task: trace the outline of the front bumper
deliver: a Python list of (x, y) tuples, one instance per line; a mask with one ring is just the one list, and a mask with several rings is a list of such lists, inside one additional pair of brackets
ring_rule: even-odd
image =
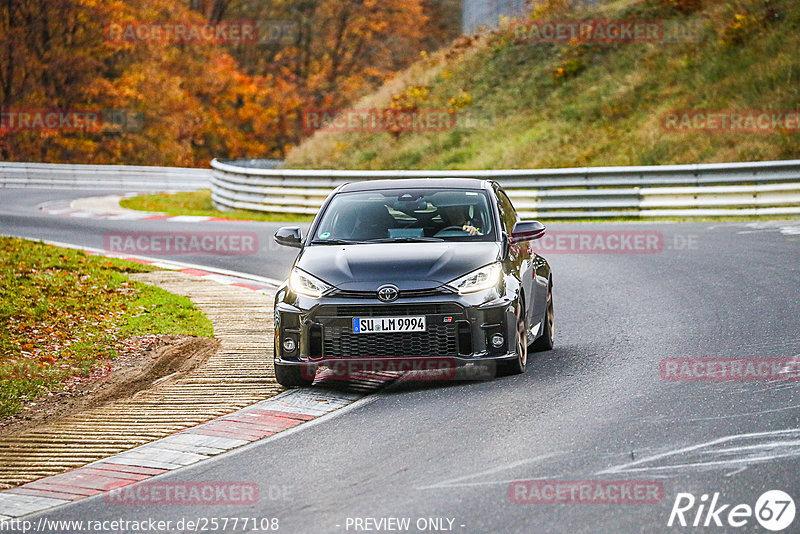
[[(384, 303), (376, 299), (326, 297), (313, 299), (295, 295), (283, 287), (276, 294), (275, 313), (275, 363), (281, 365), (323, 364), (329, 361), (410, 358), (448, 358), (457, 366), (516, 358), (515, 347), (515, 296), (476, 294), (468, 295), (440, 294), (419, 298), (403, 298), (391, 303)], [(365, 317), (420, 316), (426, 316), (426, 332), (380, 333), (356, 334), (352, 332), (352, 317)], [(496, 347), (490, 342), (497, 333), (503, 335), (503, 343)], [(287, 350), (285, 343), (289, 338), (294, 346), (294, 350)]]

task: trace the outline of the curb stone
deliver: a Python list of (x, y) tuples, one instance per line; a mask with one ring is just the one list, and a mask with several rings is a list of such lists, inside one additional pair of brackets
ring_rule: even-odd
[(207, 460), (215, 456), (330, 413), (346, 406), (363, 397), (366, 393), (327, 390), (315, 391), (296, 389), (256, 403), (232, 413), (172, 435), (58, 475), (44, 478), (0, 493), (0, 521), (13, 519), (39, 512), (146, 480), (160, 474), (172, 471)]
[(246, 219), (233, 219), (222, 217), (186, 215), (168, 215), (160, 213), (141, 211), (119, 207), (119, 200), (139, 195), (143, 193), (128, 193), (95, 197), (88, 197), (75, 200), (61, 200), (45, 202), (37, 206), (40, 210), (51, 215), (68, 216), (89, 219), (120, 220), (155, 220), (169, 222), (217, 222), (221, 223), (228, 222), (236, 222), (240, 223), (257, 222)]

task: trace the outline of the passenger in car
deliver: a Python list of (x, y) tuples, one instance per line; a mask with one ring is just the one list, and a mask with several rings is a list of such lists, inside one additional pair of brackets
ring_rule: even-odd
[(359, 206), (356, 219), (352, 233), (352, 238), (357, 239), (372, 239), (385, 238), (389, 237), (389, 229), (395, 227), (397, 222), (389, 213), (386, 207), (383, 203), (370, 203)]

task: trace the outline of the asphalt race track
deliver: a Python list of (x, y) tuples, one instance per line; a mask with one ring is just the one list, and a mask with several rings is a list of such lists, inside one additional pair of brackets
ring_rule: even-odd
[(294, 259), (292, 251), (276, 244), (271, 236), (282, 223), (268, 223), (232, 222), (199, 224), (195, 222), (171, 222), (139, 220), (134, 221), (91, 219), (56, 216), (41, 212), (37, 207), (47, 201), (101, 196), (121, 192), (96, 190), (72, 190), (50, 191), (42, 189), (0, 189), (0, 233), (62, 242), (100, 249), (104, 248), (104, 238), (107, 234), (130, 232), (195, 232), (199, 231), (239, 233), (254, 232), (258, 235), (259, 249), (256, 254), (236, 254), (224, 255), (192, 254), (167, 255), (151, 252), (143, 255), (251, 273), (274, 273), (276, 278), (282, 278), (289, 270)]
[[(388, 518), (410, 518), (409, 531), (498, 532), (767, 532), (753, 516), (739, 529), (727, 524), (729, 511), (738, 504), (753, 506), (765, 490), (783, 490), (800, 505), (800, 386), (798, 380), (673, 381), (662, 379), (659, 364), (666, 358), (788, 358), (800, 354), (800, 221), (742, 223), (564, 224), (548, 226), (550, 233), (646, 231), (661, 238), (659, 249), (640, 253), (544, 253), (555, 272), (556, 349), (529, 357), (527, 374), (485, 382), (424, 382), (396, 384), (330, 416), (163, 477), (157, 481), (254, 482), (260, 486), (260, 502), (247, 506), (112, 506), (99, 496), (40, 514), (50, 519), (103, 520), (189, 520), (217, 518), (279, 518), (279, 532), (367, 532)], [(249, 256), (182, 256), (169, 258), (281, 279), (286, 276), (296, 251), (270, 244), (277, 223), (192, 223), (80, 219), (43, 214), (35, 206), (49, 200), (96, 196), (99, 192), (0, 189), (0, 233), (53, 240), (100, 248), (105, 233), (123, 231), (213, 231), (253, 231), (260, 237), (259, 252)], [(663, 498), (656, 504), (516, 503), (509, 498), (510, 483), (537, 479), (551, 481), (644, 481), (663, 485)], [(691, 526), (703, 494), (730, 506), (719, 515), (724, 527), (666, 526), (678, 493), (692, 493), (698, 503), (684, 515)], [(783, 532), (800, 532), (799, 517)]]

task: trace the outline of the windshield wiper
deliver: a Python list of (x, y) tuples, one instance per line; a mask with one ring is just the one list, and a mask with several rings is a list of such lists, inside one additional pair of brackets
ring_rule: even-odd
[(317, 244), (340, 245), (349, 245), (354, 244), (363, 243), (363, 241), (359, 241), (342, 239), (316, 239), (311, 241), (311, 244)]
[(444, 239), (435, 237), (398, 237), (396, 238), (385, 238), (373, 239), (363, 242), (374, 243), (380, 243), (403, 242), (439, 242), (444, 241)]

